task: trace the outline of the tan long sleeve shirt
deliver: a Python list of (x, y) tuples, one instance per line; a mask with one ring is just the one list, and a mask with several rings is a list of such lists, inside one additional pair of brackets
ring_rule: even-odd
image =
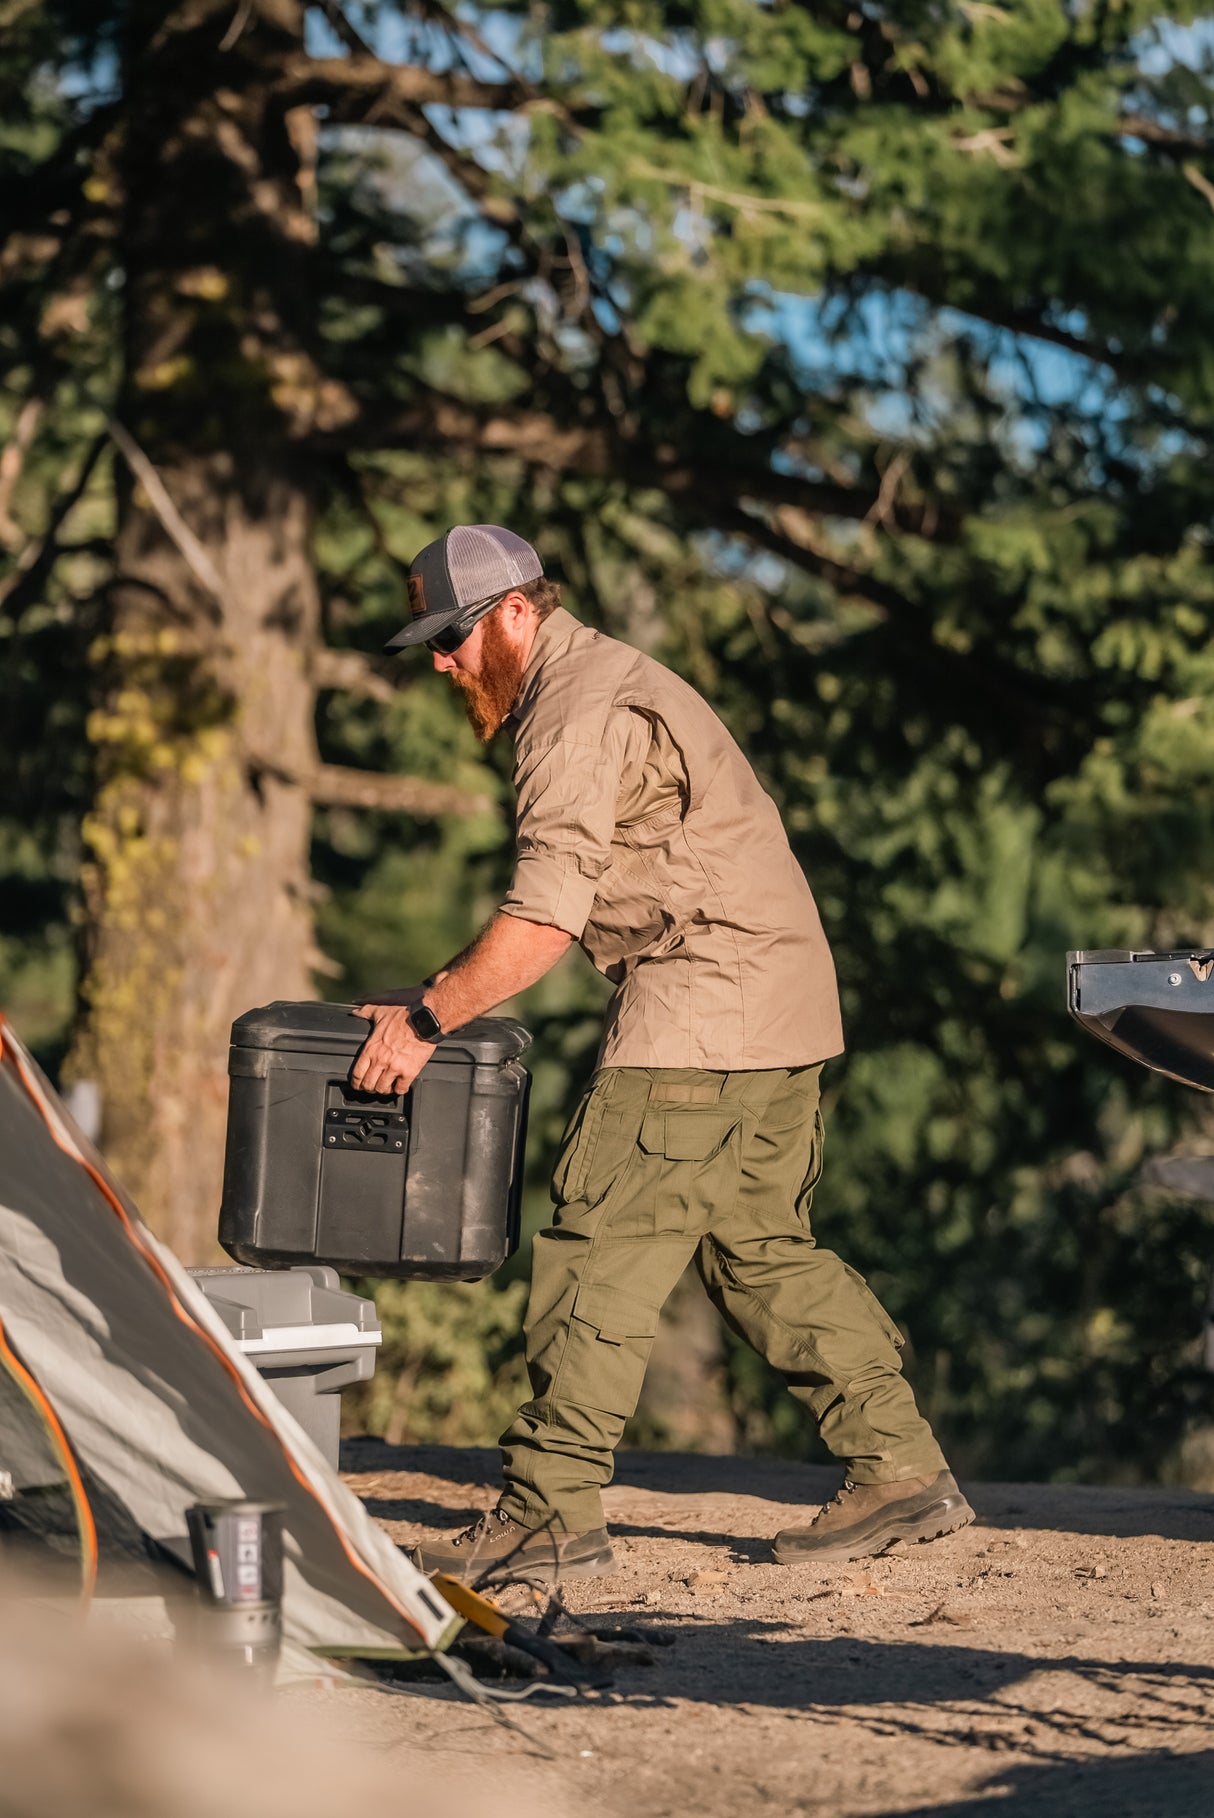
[(833, 962), (812, 895), (789, 846), (777, 809), (723, 724), (693, 689), (656, 661), (557, 610), (541, 623), (510, 722), (515, 742), (518, 856), (505, 912), (568, 931), (615, 986), (599, 1057), (599, 1065), (743, 1070), (811, 1064), (842, 1052), (843, 1038)]

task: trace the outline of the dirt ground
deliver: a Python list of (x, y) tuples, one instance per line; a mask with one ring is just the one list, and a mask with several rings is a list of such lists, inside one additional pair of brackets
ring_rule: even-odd
[[(871, 1562), (785, 1569), (769, 1561), (768, 1539), (834, 1493), (834, 1473), (763, 1459), (624, 1453), (607, 1500), (619, 1575), (565, 1587), (567, 1604), (597, 1621), (663, 1631), (674, 1641), (618, 1671), (611, 1695), (567, 1706), (546, 1698), (509, 1708), (526, 1736), (503, 1729), (447, 1688), (422, 1684), (393, 1699), (362, 1691), (335, 1694), (353, 1731), (394, 1756), (450, 1772), (453, 1787), (498, 1793), (502, 1810), (592, 1818), (730, 1818), (749, 1813), (928, 1814), (941, 1818), (1101, 1814), (1210, 1818), (1214, 1811), (1214, 1497), (1186, 1491), (967, 1484), (979, 1520), (960, 1534)], [(343, 1448), (348, 1480), (396, 1540), (410, 1544), (428, 1530), (456, 1529), (493, 1501), (495, 1455), (467, 1450), (392, 1447), (358, 1439)]]

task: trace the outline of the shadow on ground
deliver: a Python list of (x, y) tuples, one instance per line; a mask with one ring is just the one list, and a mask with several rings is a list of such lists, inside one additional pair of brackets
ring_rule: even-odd
[[(710, 1704), (759, 1706), (829, 1722), (835, 1713), (881, 1736), (920, 1736), (1045, 1756), (1072, 1757), (1077, 1741), (1108, 1746), (1114, 1731), (1119, 1744), (1133, 1747), (1137, 1735), (1157, 1748), (1163, 1731), (1181, 1750), (1209, 1740), (1214, 1706), (1214, 1666), (1065, 1655), (1045, 1658), (1016, 1651), (924, 1641), (888, 1642), (849, 1635), (798, 1639), (787, 1624), (740, 1620), (682, 1627), (678, 1642), (660, 1661), (658, 1696)], [(630, 1703), (651, 1690), (639, 1674), (628, 1682)], [(1077, 1683), (1060, 1704), (1059, 1676)], [(1121, 1696), (1132, 1680), (1136, 1710), (1126, 1707)], [(993, 1717), (999, 1720), (999, 1735), (982, 1727)], [(661, 1624), (661, 1610), (646, 1613)], [(1214, 1781), (1208, 1810), (1214, 1811)]]
[[(1214, 1496), (1195, 1491), (1062, 1485), (1034, 1486), (1031, 1499), (1018, 1484), (966, 1486), (981, 1526), (1011, 1529), (1061, 1529), (1092, 1536), (1214, 1541)], [(617, 1457), (615, 1486), (686, 1498), (712, 1495), (751, 1496), (795, 1510), (811, 1510), (835, 1494), (841, 1473), (833, 1467), (802, 1465), (787, 1460), (730, 1456), (621, 1452)], [(435, 1446), (389, 1446), (374, 1438), (360, 1437), (342, 1442), (342, 1469), (351, 1472), (397, 1471), (432, 1477), (476, 1492), (461, 1509), (446, 1509), (432, 1500), (368, 1501), (369, 1512), (387, 1519), (422, 1522), (437, 1527), (459, 1527), (491, 1500), (500, 1477), (497, 1449)], [(746, 1548), (761, 1546), (771, 1535), (742, 1536), (700, 1529), (691, 1515), (687, 1528), (618, 1524), (618, 1533), (675, 1535), (738, 1547), (742, 1558), (760, 1557)]]
[(1051, 1765), (1021, 1764), (995, 1777), (981, 1795), (950, 1803), (899, 1809), (897, 1818), (1009, 1818), (1166, 1818), (1207, 1818), (1214, 1807), (1214, 1751), (1177, 1755), (1159, 1750), (1125, 1759)]
[[(1031, 1504), (1017, 1484), (965, 1485), (980, 1525), (1007, 1529), (1065, 1527), (1068, 1531), (1092, 1536), (1131, 1537), (1152, 1535), (1170, 1539), (1214, 1541), (1214, 1495), (1180, 1489), (1114, 1488), (1069, 1485), (1034, 1486)], [(810, 1509), (833, 1496), (841, 1480), (840, 1469), (767, 1458), (626, 1452), (618, 1454), (615, 1484), (659, 1493), (689, 1496), (719, 1494), (752, 1496), (798, 1509)]]

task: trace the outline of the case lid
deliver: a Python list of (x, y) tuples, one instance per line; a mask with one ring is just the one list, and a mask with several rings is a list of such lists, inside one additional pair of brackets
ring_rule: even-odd
[[(355, 1015), (352, 1006), (332, 1003), (279, 1001), (246, 1012), (232, 1024), (231, 1041), (234, 1047), (287, 1052), (323, 1053), (352, 1058), (372, 1030), (369, 1019)], [(529, 1046), (532, 1038), (523, 1025), (510, 1018), (479, 1017), (441, 1039), (430, 1062), (471, 1060), (490, 1064), (518, 1056)]]
[(1068, 1008), (1076, 1020), (1101, 1040), (1150, 1069), (1201, 1090), (1214, 1091), (1214, 950), (1186, 949), (1177, 951), (1095, 950), (1068, 953)]

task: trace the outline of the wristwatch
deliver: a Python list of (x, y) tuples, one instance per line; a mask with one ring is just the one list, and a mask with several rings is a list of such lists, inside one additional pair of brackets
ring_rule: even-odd
[(436, 1015), (425, 1003), (422, 1002), (409, 1010), (408, 1021), (415, 1035), (421, 1040), (430, 1044), (435, 1044), (440, 1041), (445, 1033)]

